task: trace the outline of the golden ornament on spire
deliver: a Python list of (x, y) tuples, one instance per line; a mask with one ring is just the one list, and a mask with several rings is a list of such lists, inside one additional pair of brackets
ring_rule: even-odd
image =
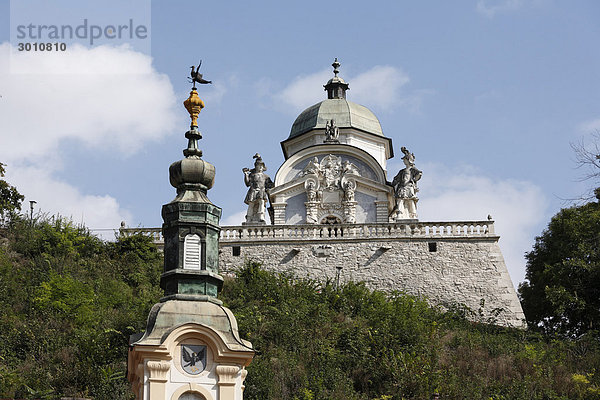
[(184, 105), (190, 115), (191, 121), (191, 127), (198, 127), (197, 120), (200, 112), (204, 107), (204, 103), (199, 97), (196, 88), (193, 88), (190, 93), (190, 96), (184, 101)]

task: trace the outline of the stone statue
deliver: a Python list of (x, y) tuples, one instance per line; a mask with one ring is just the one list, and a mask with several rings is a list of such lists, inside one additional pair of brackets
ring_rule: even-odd
[(417, 215), (416, 204), (418, 200), (417, 195), (418, 190), (417, 183), (422, 178), (422, 172), (414, 167), (415, 158), (414, 154), (409, 152), (405, 146), (400, 149), (404, 154), (403, 161), (406, 167), (399, 171), (392, 181), (392, 185), (394, 189), (395, 204), (390, 217), (395, 220), (406, 219), (417, 219)]
[(355, 165), (348, 161), (344, 161), (343, 166), (343, 174), (352, 175), (359, 175), (359, 173)]
[(302, 174), (305, 175), (309, 174), (313, 174), (318, 175), (321, 171), (321, 167), (319, 162), (318, 157), (315, 156), (314, 158), (309, 161), (307, 165), (304, 169)]
[(325, 142), (338, 142), (339, 133), (339, 129), (335, 124), (334, 118), (326, 122), (325, 133), (326, 133), (326, 137)]
[(264, 173), (266, 166), (261, 157), (257, 152), (253, 157), (255, 161), (253, 169), (243, 168), (244, 178), (244, 183), (249, 188), (244, 201), (248, 206), (245, 224), (265, 224), (265, 209), (268, 199), (268, 190), (274, 187), (274, 184), (268, 175)]
[(322, 159), (321, 164), (321, 171), (323, 175), (324, 179), (324, 184), (325, 188), (331, 191), (340, 188), (340, 181), (342, 174), (341, 158), (332, 155), (328, 155)]
[(349, 181), (345, 183), (344, 188), (344, 201), (349, 202), (354, 202), (355, 200), (355, 195), (354, 197), (356, 185), (353, 181)]
[(313, 181), (308, 181), (306, 184), (307, 200), (310, 202), (316, 202), (317, 200), (317, 193), (315, 185)]

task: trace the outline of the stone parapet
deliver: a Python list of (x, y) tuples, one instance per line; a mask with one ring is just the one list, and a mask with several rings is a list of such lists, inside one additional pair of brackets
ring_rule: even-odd
[[(447, 222), (437, 221), (439, 222), (381, 223), (327, 225), (308, 224), (300, 225), (221, 226), (220, 243), (230, 243), (242, 241), (253, 241), (258, 239), (262, 241), (335, 240), (348, 240), (352, 239), (369, 240), (392, 238), (479, 238), (485, 237), (498, 239), (494, 232), (494, 221), (457, 221)], [(162, 248), (163, 244), (162, 228), (120, 228), (119, 233), (124, 236), (130, 236), (134, 234), (143, 234), (152, 238), (155, 244)]]
[(494, 233), (494, 221), (459, 221), (453, 222), (370, 223), (360, 224), (318, 225), (311, 224), (299, 225), (270, 225), (250, 227), (246, 226), (221, 226), (220, 243), (224, 244), (236, 242), (250, 242), (258, 240), (262, 242), (271, 241), (322, 241), (371, 240), (395, 238), (480, 238), (487, 237), (491, 239), (498, 238)]
[(459, 221), (455, 222), (432, 222), (341, 225), (310, 225), (247, 227), (223, 227), (221, 231), (219, 265), (222, 274), (233, 274), (249, 260), (260, 262), (265, 269), (324, 282), (348, 281), (363, 282), (370, 288), (390, 292), (399, 291), (427, 299), (432, 304), (448, 308), (463, 307), (471, 319), (510, 327), (524, 327), (524, 315), (498, 244), (499, 237), (494, 232), (493, 221)]

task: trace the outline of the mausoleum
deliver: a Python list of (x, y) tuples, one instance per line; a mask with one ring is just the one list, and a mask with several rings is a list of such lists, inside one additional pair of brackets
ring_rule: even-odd
[[(524, 326), (524, 315), (498, 245), (499, 236), (494, 233), (494, 222), (489, 219), (484, 221), (421, 222), (418, 218), (418, 182), (425, 173), (415, 167), (416, 156), (404, 147), (400, 147), (405, 168), (395, 173), (387, 170), (387, 161), (394, 156), (392, 139), (385, 136), (378, 118), (367, 108), (346, 99), (350, 86), (339, 75), (340, 65), (336, 58), (333, 64), (334, 75), (324, 86), (326, 99), (305, 109), (293, 123), (289, 135), (281, 144), (285, 160), (272, 179), (265, 173), (267, 163), (257, 152), (253, 169), (244, 168), (245, 180), (248, 187), (246, 221), (239, 227), (222, 227), (219, 260), (222, 271), (233, 272), (247, 260), (256, 260), (268, 269), (320, 280), (363, 281), (371, 288), (391, 292), (397, 290), (426, 298), (433, 304), (448, 306), (465, 306), (486, 320), (509, 326)], [(269, 222), (265, 217), (264, 208), (268, 202)], [(261, 198), (259, 207), (248, 199)]]

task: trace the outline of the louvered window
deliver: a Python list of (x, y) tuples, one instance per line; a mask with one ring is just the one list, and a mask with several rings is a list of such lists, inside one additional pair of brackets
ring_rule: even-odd
[(202, 253), (201, 238), (196, 234), (187, 234), (184, 240), (184, 269), (201, 270), (201, 259)]

